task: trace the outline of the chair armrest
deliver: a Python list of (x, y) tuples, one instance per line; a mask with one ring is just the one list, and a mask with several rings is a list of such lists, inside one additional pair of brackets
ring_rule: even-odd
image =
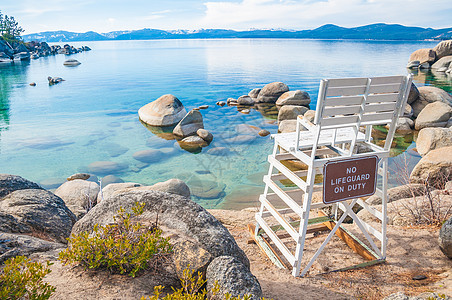
[(297, 121), (301, 123), (300, 124), (310, 131), (313, 131), (316, 126), (306, 118), (302, 115), (298, 115), (297, 119), (299, 120)]

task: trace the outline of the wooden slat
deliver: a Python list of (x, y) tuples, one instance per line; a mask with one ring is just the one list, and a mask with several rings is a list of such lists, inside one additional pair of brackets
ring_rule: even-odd
[(366, 86), (364, 85), (362, 86), (349, 86), (341, 87), (343, 86), (337, 87), (328, 87), (326, 95), (327, 97), (336, 96), (351, 96), (360, 95), (364, 94), (366, 90)]
[(401, 75), (398, 75), (394, 76), (387, 76), (373, 77), (371, 78), (372, 84), (384, 84), (397, 83), (401, 83), (406, 77)]
[[(286, 208), (282, 209), (278, 209), (278, 211), (280, 214), (284, 214), (293, 213), (293, 210), (290, 208)], [(270, 212), (263, 212), (262, 215), (263, 218), (267, 217), (271, 215)], [(291, 223), (289, 223), (293, 226), (297, 226)], [(259, 195), (262, 196), (264, 195)], [(268, 195), (267, 196), (268, 198)]]
[(253, 224), (248, 224), (248, 229), (250, 233), (251, 237), (255, 242), (264, 254), (266, 254), (269, 258), (277, 267), (282, 268), (288, 268), (286, 265), (273, 249), (273, 248), (267, 245), (262, 237), (258, 236), (255, 235), (255, 225)]
[(274, 249), (268, 240), (268, 238), (266, 238), (262, 237), (262, 239), (266, 245), (270, 248), (272, 252), (277, 258), (285, 267), (287, 269), (291, 269), (292, 267), (292, 266), (288, 264), (285, 260), (282, 259)]
[(399, 93), (392, 93), (388, 94), (376, 94), (368, 95), (366, 99), (366, 103), (370, 103), (387, 102), (397, 102), (399, 95)]
[(393, 93), (398, 92), (400, 91), (401, 83), (401, 82), (397, 83), (393, 83), (387, 84), (375, 85), (373, 82), (370, 86), (368, 94), (388, 93)]
[(325, 119), (325, 117), (330, 117), (338, 115), (353, 114), (359, 113), (362, 106), (358, 105), (354, 105), (352, 106), (343, 106), (325, 107), (323, 112), (322, 115)]
[[(306, 231), (306, 235), (307, 234), (315, 233), (321, 231), (325, 231), (329, 230), (329, 228), (323, 224), (315, 224), (313, 225), (308, 227)], [(281, 233), (283, 234), (277, 234), (277, 235), (281, 240), (287, 238), (291, 237), (290, 235), (286, 233)]]
[(371, 113), (365, 114), (362, 116), (361, 123), (365, 123), (374, 122), (377, 124), (381, 124), (383, 120), (385, 123), (387, 119), (391, 120), (391, 119), (394, 114), (393, 110), (392, 112), (375, 113)]
[(272, 156), (270, 156), (272, 155), (268, 156), (268, 161), (277, 169), (282, 173), (302, 190), (306, 190), (307, 184), (306, 182), (299, 177), (295, 175), (292, 171), (285, 166), (279, 161)]
[(364, 86), (367, 84), (368, 78), (340, 78), (336, 79), (328, 79), (328, 87), (333, 87), (352, 86)]
[(275, 208), (263, 195), (259, 197), (260, 202), (261, 202), (265, 207), (272, 215), (283, 227), (287, 232), (291, 235), (295, 242), (297, 242), (299, 237), (298, 233), (295, 230), (289, 223)]
[[(277, 174), (273, 174), (272, 173), (271, 178), (273, 181), (280, 180), (289, 179), (283, 173), (279, 173)], [(294, 171), (293, 173), (298, 177), (299, 177), (307, 176), (308, 171), (306, 170), (302, 170), (298, 171)]]
[[(336, 235), (342, 239), (352, 250), (364, 258), (368, 260), (373, 260), (379, 258), (375, 256), (367, 249), (357, 241), (344, 230), (343, 230), (340, 226), (336, 232)], [(332, 221), (328, 221), (323, 223), (325, 225), (331, 230), (335, 227), (336, 223)], [(326, 216), (325, 212), (320, 211), (318, 212), (319, 216)]]
[(369, 104), (365, 105), (364, 111), (365, 113), (376, 112), (385, 112), (389, 111), (393, 112), (396, 108), (396, 102), (388, 102), (390, 103), (385, 103)]
[(325, 106), (344, 105), (357, 105), (361, 104), (363, 96), (347, 96), (339, 97), (341, 96), (337, 97), (331, 97), (325, 98), (324, 103)]
[(358, 116), (354, 115), (352, 116), (337, 117), (325, 119), (320, 120), (320, 124), (323, 126), (332, 126), (348, 124), (353, 124), (358, 122)]
[(270, 238), (289, 262), (292, 265), (296, 264), (295, 263), (295, 258), (290, 252), (287, 248), (282, 242), (261, 217), (257, 214), (256, 215), (256, 219), (259, 224), (264, 231)]

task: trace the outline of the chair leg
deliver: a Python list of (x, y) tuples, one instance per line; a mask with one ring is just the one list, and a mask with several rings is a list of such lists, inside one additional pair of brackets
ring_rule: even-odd
[(299, 239), (297, 243), (295, 254), (295, 260), (296, 258), (295, 265), (293, 266), (292, 275), (294, 276), (298, 276), (300, 272), (302, 259), (303, 255), (304, 246), (308, 224), (310, 210), (312, 195), (314, 187), (316, 171), (314, 167), (311, 166), (308, 171), (307, 177), (306, 181), (308, 185), (304, 195), (303, 202), (303, 207), (302, 214), (300, 217)]
[(387, 193), (388, 171), (388, 158), (381, 158), (382, 162), (383, 171), (382, 182), (382, 241), (381, 246), (382, 258), (386, 258), (387, 238), (387, 206), (388, 198)]

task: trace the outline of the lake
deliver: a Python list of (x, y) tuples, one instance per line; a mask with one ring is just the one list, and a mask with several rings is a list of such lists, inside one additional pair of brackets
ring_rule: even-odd
[[(381, 76), (407, 73), (406, 66), (410, 53), (420, 48), (433, 48), (437, 42), (310, 40), (282, 39), (220, 39), (216, 40), (175, 40), (115, 41), (71, 43), (76, 46), (87, 45), (94, 50), (69, 56), (83, 63), (77, 67), (63, 67), (63, 61), (69, 58), (64, 55), (45, 57), (30, 62), (0, 65), (0, 173), (16, 174), (38, 183), (47, 188), (55, 188), (71, 174), (89, 171), (88, 166), (95, 161), (109, 161), (117, 163), (120, 167), (111, 172), (98, 171), (97, 178), (112, 174), (126, 181), (151, 184), (179, 177), (190, 186), (194, 200), (206, 208), (240, 208), (257, 205), (259, 195), (263, 190), (262, 176), (268, 171), (267, 157), (270, 153), (273, 145), (270, 137), (249, 136), (241, 142), (233, 138), (247, 133), (242, 124), (251, 125), (277, 133), (276, 108), (251, 109), (249, 113), (240, 112), (236, 107), (219, 107), (214, 104), (230, 97), (236, 98), (270, 82), (281, 81), (287, 84), (291, 90), (305, 90), (311, 95), (311, 109), (315, 108), (319, 83), (322, 78)], [(205, 128), (214, 134), (214, 141), (199, 153), (191, 153), (181, 149), (175, 140), (167, 140), (165, 134), (145, 127), (139, 120), (137, 113), (139, 108), (165, 94), (172, 94), (179, 98), (187, 110), (206, 104), (210, 107), (202, 111)], [(421, 158), (412, 149), (414, 145), (412, 136), (399, 138), (401, 147), (390, 161), (394, 170), (405, 163), (412, 166)], [(421, 72), (414, 77), (416, 85), (433, 84), (451, 91), (451, 79)], [(134, 152), (156, 148), (156, 162), (144, 165), (133, 158)], [(47, 76), (58, 76), (66, 79), (61, 84), (48, 86)], [(218, 147), (227, 147), (227, 156), (209, 150)], [(392, 184), (397, 184), (393, 173)], [(28, 86), (33, 81), (37, 86)]]

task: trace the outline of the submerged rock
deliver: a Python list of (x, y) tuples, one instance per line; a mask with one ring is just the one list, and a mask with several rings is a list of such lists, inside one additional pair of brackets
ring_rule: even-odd
[(133, 157), (134, 159), (144, 163), (151, 163), (158, 162), (162, 157), (162, 152), (158, 150), (154, 149), (146, 149), (148, 150), (143, 150), (135, 152), (133, 155)]
[(127, 165), (115, 162), (109, 161), (98, 161), (91, 163), (87, 168), (90, 173), (93, 173), (99, 175), (106, 175), (114, 173), (118, 173), (127, 169), (128, 167)]
[(160, 97), (156, 100), (144, 106), (139, 109), (138, 113), (140, 120), (149, 125), (156, 126), (171, 126), (176, 124), (186, 115), (186, 111), (183, 105), (178, 98), (170, 94), (168, 94)]
[(49, 85), (51, 85), (59, 83), (63, 81), (66, 81), (60, 77), (50, 77), (50, 76), (46, 79), (48, 79)]
[(68, 59), (70, 60), (66, 60), (63, 64), (65, 66), (77, 66), (81, 64), (78, 60), (74, 59)]

